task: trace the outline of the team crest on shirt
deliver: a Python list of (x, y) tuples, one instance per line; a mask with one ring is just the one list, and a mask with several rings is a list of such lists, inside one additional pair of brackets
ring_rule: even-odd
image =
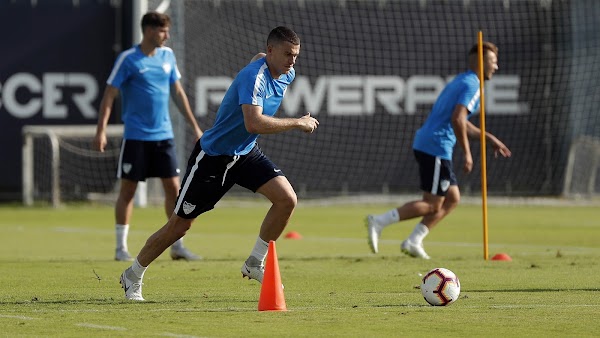
[(189, 214), (190, 213), (195, 209), (196, 205), (191, 204), (186, 201), (184, 201), (183, 204), (183, 210), (185, 214)]
[(132, 164), (130, 163), (124, 163), (122, 167), (124, 173), (129, 174), (129, 172), (130, 172), (132, 168)]
[(162, 66), (163, 69), (166, 74), (170, 73), (172, 68), (171, 64), (167, 63), (164, 63)]
[(440, 186), (443, 192), (447, 191), (450, 185), (450, 184), (449, 180), (443, 180), (440, 182)]

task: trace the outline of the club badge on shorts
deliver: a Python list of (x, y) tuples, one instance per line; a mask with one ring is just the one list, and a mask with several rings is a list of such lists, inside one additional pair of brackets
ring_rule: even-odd
[(443, 180), (440, 182), (440, 186), (443, 192), (447, 191), (450, 185), (450, 181), (448, 180)]
[(191, 204), (186, 201), (184, 201), (183, 204), (183, 210), (186, 215), (189, 214), (195, 209), (196, 205)]

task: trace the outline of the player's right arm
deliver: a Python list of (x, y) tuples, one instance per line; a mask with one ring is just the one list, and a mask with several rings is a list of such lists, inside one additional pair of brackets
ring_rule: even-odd
[(451, 120), (452, 126), (457, 139), (457, 141), (462, 150), (464, 154), (465, 160), (463, 167), (464, 172), (468, 173), (472, 171), (473, 165), (473, 161), (470, 148), (468, 137), (468, 128), (467, 123), (468, 111), (466, 107), (461, 104), (457, 104), (454, 109)]
[(119, 93), (119, 89), (111, 85), (107, 85), (105, 90), (101, 101), (98, 120), (96, 133), (95, 137), (93, 141), (93, 148), (98, 151), (103, 152), (105, 147), (107, 143), (106, 134), (106, 127), (111, 114), (113, 105), (115, 100)]

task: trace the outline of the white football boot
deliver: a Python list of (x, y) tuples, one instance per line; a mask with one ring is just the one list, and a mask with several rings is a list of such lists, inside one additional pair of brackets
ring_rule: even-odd
[(424, 250), (422, 244), (423, 243), (417, 244), (413, 243), (407, 239), (408, 240), (404, 240), (401, 244), (401, 251), (406, 254), (412, 257), (426, 259), (426, 260), (430, 259), (430, 258)]
[(132, 256), (130, 255), (128, 251), (120, 249), (116, 249), (115, 256), (115, 260), (118, 261), (132, 261), (134, 260)]
[(173, 260), (179, 260), (181, 259), (189, 261), (193, 261), (202, 260), (202, 257), (193, 253), (184, 247), (175, 248), (172, 246), (170, 251), (170, 255)]
[(135, 276), (133, 272), (130, 267), (123, 272), (120, 278), (120, 283), (125, 293), (125, 298), (129, 300), (141, 301), (145, 300), (142, 295), (142, 287), (143, 283), (136, 278), (130, 279), (129, 276)]
[(258, 282), (262, 284), (264, 273), (264, 267), (263, 262), (260, 262), (255, 256), (250, 256), (245, 262), (241, 268), (242, 277), (246, 277), (250, 279), (254, 279), (258, 281)]
[(374, 215), (368, 215), (365, 220), (365, 224), (367, 228), (368, 232), (368, 243), (373, 253), (378, 253), (378, 245), (379, 239), (381, 235), (382, 227), (375, 219)]

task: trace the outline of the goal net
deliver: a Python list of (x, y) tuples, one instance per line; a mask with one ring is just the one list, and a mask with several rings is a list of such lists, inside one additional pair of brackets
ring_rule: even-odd
[[(600, 71), (600, 41), (597, 24), (599, 9), (596, 1), (484, 0), (457, 1), (431, 0), (235, 0), (194, 1), (172, 1), (168, 12), (173, 18), (171, 45), (176, 52), (186, 90), (203, 129), (212, 126), (219, 103), (235, 75), (258, 52), (265, 50), (266, 37), (271, 29), (279, 25), (289, 26), (300, 35), (302, 46), (295, 68), (298, 75), (286, 94), (278, 116), (299, 117), (308, 111), (320, 121), (320, 128), (312, 135), (296, 132), (261, 136), (258, 143), (268, 156), (280, 166), (301, 196), (314, 197), (382, 193), (418, 193), (418, 174), (412, 151), (413, 136), (427, 116), (438, 94), (450, 78), (467, 69), (466, 55), (482, 29), (484, 38), (499, 45), (499, 71), (486, 85), (486, 128), (506, 143), (513, 153), (511, 159), (496, 159), (488, 149), (488, 191), (490, 195), (517, 196), (561, 195), (563, 188), (570, 147), (576, 135), (600, 136), (600, 84), (597, 75)], [(462, 153), (455, 150), (455, 166), (462, 191), (467, 194), (480, 193), (480, 150), (478, 140), (472, 140), (475, 170), (469, 175), (461, 173)], [(179, 145), (189, 155), (192, 144)], [(479, 125), (479, 117), (470, 120)]]
[(25, 205), (30, 205), (37, 201), (51, 202), (54, 207), (58, 206), (63, 202), (89, 200), (105, 194), (113, 194), (117, 188), (117, 180), (116, 175), (123, 130), (121, 126), (108, 126), (106, 132), (108, 142), (104, 152), (99, 152), (92, 149), (92, 141), (95, 134), (96, 126), (91, 125), (53, 126), (25, 126), (22, 131), (23, 137), (23, 201)]
[[(171, 38), (168, 43), (175, 51), (183, 83), (201, 127), (206, 129), (212, 126), (221, 99), (235, 75), (257, 52), (265, 51), (266, 37), (272, 28), (281, 25), (289, 26), (300, 35), (302, 46), (295, 68), (298, 77), (288, 89), (278, 117), (300, 117), (308, 111), (321, 122), (318, 131), (309, 135), (296, 131), (259, 137), (259, 146), (284, 172), (301, 197), (318, 197), (384, 194), (414, 194), (419, 192), (417, 166), (412, 154), (412, 142), (415, 132), (426, 118), (439, 92), (452, 77), (467, 69), (466, 55), (482, 29), (484, 38), (499, 45), (499, 69), (485, 87), (486, 129), (502, 139), (514, 154), (511, 159), (496, 159), (488, 148), (487, 190), (490, 195), (513, 196), (589, 196), (598, 192), (597, 143), (580, 140), (600, 139), (600, 36), (597, 23), (600, 9), (596, 0), (480, 0), (458, 1), (436, 0), (224, 0), (202, 1), (170, 1), (167, 13), (172, 17)], [(110, 134), (107, 152), (99, 153), (89, 148), (96, 126), (85, 127), (42, 126), (24, 129), (23, 201), (46, 200), (56, 204), (62, 201), (87, 200), (115, 193), (117, 164), (121, 137), (119, 126)], [(455, 151), (454, 161), (460, 187), (464, 194), (478, 195), (481, 190), (480, 146), (477, 139), (470, 144), (475, 163), (474, 171), (467, 176), (460, 171), (463, 156), (460, 150)], [(173, 106), (171, 110), (180, 166), (184, 168), (193, 146), (193, 134)], [(148, 10), (154, 10), (169, 2), (148, 0)], [(478, 125), (480, 119), (476, 116), (470, 120)]]

